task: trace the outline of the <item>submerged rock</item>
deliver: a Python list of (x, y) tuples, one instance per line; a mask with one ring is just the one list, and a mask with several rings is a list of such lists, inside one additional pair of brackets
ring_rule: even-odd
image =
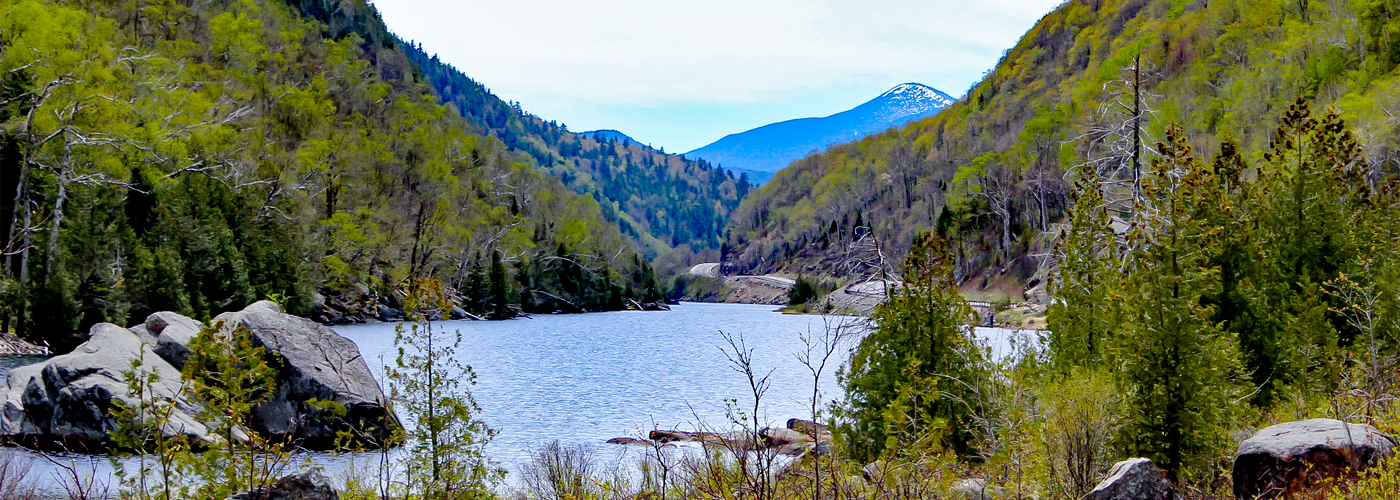
[(1348, 423), (1332, 419), (1312, 419), (1274, 425), (1261, 430), (1240, 445), (1232, 469), (1235, 497), (1251, 499), (1280, 497), (1321, 480), (1355, 472), (1376, 464), (1381, 458), (1391, 455), (1397, 443), (1393, 437), (1386, 435), (1369, 425)]
[(655, 444), (648, 440), (629, 437), (615, 437), (617, 438), (612, 438), (606, 441), (607, 444), (631, 445), (642, 446), (651, 446)]

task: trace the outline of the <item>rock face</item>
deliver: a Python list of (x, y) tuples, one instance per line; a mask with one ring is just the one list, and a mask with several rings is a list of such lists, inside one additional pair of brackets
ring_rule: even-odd
[(1397, 444), (1395, 438), (1385, 435), (1369, 425), (1347, 423), (1332, 419), (1312, 419), (1274, 425), (1261, 430), (1240, 445), (1232, 470), (1235, 497), (1243, 499), (1274, 498), (1308, 486), (1318, 480), (1341, 475), (1374, 465), (1380, 458), (1390, 455)]
[(1109, 475), (1084, 497), (1084, 500), (1172, 500), (1176, 498), (1175, 489), (1163, 472), (1151, 460), (1144, 458), (1132, 458), (1116, 463), (1110, 470)]
[(0, 415), (0, 437), (9, 442), (39, 446), (61, 444), (73, 450), (97, 450), (106, 445), (109, 433), (118, 426), (112, 412), (118, 401), (132, 407), (140, 402), (129, 393), (123, 374), (130, 371), (133, 361), (140, 360), (142, 369), (159, 377), (152, 387), (150, 397), (174, 404), (175, 410), (161, 432), (167, 436), (185, 435), (198, 442), (209, 442), (208, 429), (194, 418), (200, 409), (180, 395), (180, 372), (159, 356), (135, 332), (107, 323), (92, 326), (89, 340), (81, 344), (71, 353), (55, 357), (39, 364), (16, 368), (8, 374), (3, 396), (4, 408)]
[(339, 496), (327, 478), (317, 469), (310, 469), (284, 477), (273, 484), (257, 491), (252, 491), (233, 496), (229, 500), (338, 500)]
[(171, 312), (158, 312), (150, 315), (143, 325), (147, 331), (156, 336), (155, 343), (155, 352), (168, 361), (176, 368), (182, 368), (189, 353), (188, 343), (203, 331), (204, 325), (190, 318)]
[[(255, 345), (263, 347), (279, 368), (278, 385), (272, 399), (255, 409), (253, 426), (256, 430), (280, 437), (291, 437), (307, 448), (330, 448), (339, 431), (348, 430), (368, 440), (381, 442), (401, 426), (385, 405), (387, 399), (355, 344), (326, 327), (310, 320), (282, 313), (278, 305), (269, 301), (262, 301), (249, 306), (242, 311), (222, 314), (215, 319), (225, 321), (228, 328), (248, 327)], [(344, 416), (323, 415), (306, 404), (311, 399), (340, 403), (347, 411)]]
[[(148, 396), (174, 404), (175, 411), (161, 432), (168, 436), (185, 435), (197, 442), (218, 441), (196, 417), (201, 409), (182, 395), (180, 367), (189, 354), (188, 344), (204, 327), (198, 322), (172, 312), (153, 313), (145, 323), (129, 329), (106, 323), (93, 326), (88, 339), (71, 353), (10, 371), (0, 394), (0, 441), (35, 446), (62, 445), (75, 450), (101, 451), (109, 441), (108, 434), (118, 426), (113, 411), (119, 401), (131, 407), (139, 403), (129, 392), (124, 376), (138, 358), (144, 370), (159, 375)], [(255, 344), (265, 348), (272, 364), (279, 369), (276, 390), (271, 400), (255, 408), (252, 429), (272, 435), (294, 439), (299, 446), (312, 449), (331, 448), (339, 431), (349, 431), (372, 444), (384, 442), (401, 425), (385, 406), (385, 396), (353, 342), (312, 321), (282, 313), (275, 303), (264, 301), (252, 305), (242, 311), (220, 315), (227, 328), (248, 327)], [(345, 416), (323, 415), (307, 403), (312, 399), (337, 402), (347, 409)]]

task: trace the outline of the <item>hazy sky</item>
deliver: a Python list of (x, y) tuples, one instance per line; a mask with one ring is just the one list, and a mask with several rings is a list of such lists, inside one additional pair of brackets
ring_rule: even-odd
[(390, 29), (466, 73), (506, 100), (518, 101), (530, 113), (567, 124), (571, 131), (614, 128), (669, 152), (687, 152), (732, 133), (786, 119), (829, 115), (855, 106), (902, 82), (920, 82), (960, 98), (1033, 23), (1063, 0), (926, 0), (922, 1), (768, 0), (376, 0)]

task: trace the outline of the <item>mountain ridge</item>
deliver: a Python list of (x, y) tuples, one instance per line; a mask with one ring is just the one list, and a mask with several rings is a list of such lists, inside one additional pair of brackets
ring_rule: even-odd
[(792, 161), (835, 144), (858, 139), (863, 136), (932, 115), (956, 101), (946, 93), (925, 85), (911, 82), (897, 85), (868, 101), (848, 110), (821, 117), (800, 118), (781, 121), (728, 135), (710, 144), (684, 154), (689, 157), (703, 158), (711, 163), (749, 174), (758, 183), (764, 182)]
[[(731, 216), (725, 268), (740, 273), (792, 272), (845, 274), (831, 250), (846, 248), (862, 234), (878, 236), (883, 253), (897, 261), (918, 232), (937, 231), (947, 239), (957, 260), (956, 275), (980, 290), (1005, 282), (1012, 298), (1039, 282), (1056, 226), (1068, 209), (1077, 169), (1134, 164), (1128, 139), (1137, 135), (1143, 168), (1150, 164), (1155, 141), (1165, 139), (1167, 127), (1176, 122), (1203, 158), (1216, 153), (1227, 140), (1249, 161), (1261, 161), (1280, 117), (1300, 97), (1316, 101), (1314, 109), (1334, 108), (1348, 122), (1371, 160), (1394, 171), (1400, 163), (1400, 121), (1395, 118), (1394, 103), (1400, 101), (1400, 17), (1383, 1), (1305, 8), (1279, 0), (1194, 2), (1163, 0), (1069, 0), (1039, 20), (964, 97), (940, 113), (799, 159), (746, 199)], [(1133, 106), (1134, 83), (1144, 109), (1138, 135), (1124, 130)]]

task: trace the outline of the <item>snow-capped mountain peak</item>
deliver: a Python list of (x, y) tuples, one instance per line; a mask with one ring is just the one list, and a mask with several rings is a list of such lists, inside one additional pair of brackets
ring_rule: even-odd
[(866, 135), (906, 124), (911, 121), (932, 115), (953, 103), (955, 99), (940, 91), (919, 83), (905, 83), (896, 86), (857, 107), (825, 117), (803, 118), (778, 122), (727, 136), (702, 148), (686, 153), (689, 157), (697, 157), (728, 168), (749, 173), (752, 180), (762, 182), (794, 160), (834, 144), (858, 139)]
[(955, 100), (946, 94), (931, 87), (917, 83), (905, 83), (896, 86), (872, 100), (870, 104), (878, 103), (879, 107), (875, 114), (884, 120), (896, 120), (903, 117), (922, 115), (951, 105)]

